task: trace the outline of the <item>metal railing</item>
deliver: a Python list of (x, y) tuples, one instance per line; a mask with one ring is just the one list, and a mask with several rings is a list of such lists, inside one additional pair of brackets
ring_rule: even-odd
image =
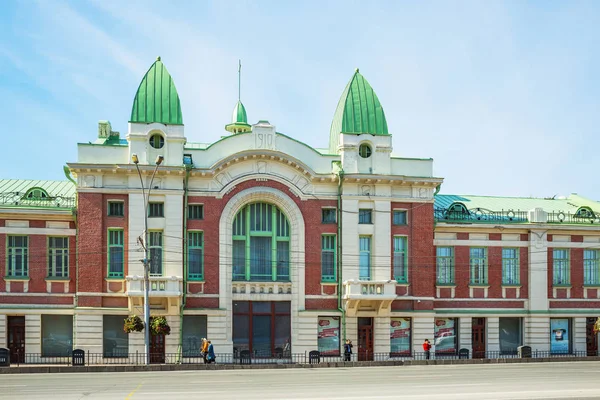
[(75, 197), (64, 197), (60, 196), (43, 198), (25, 198), (25, 193), (15, 192), (9, 192), (7, 193), (0, 193), (0, 205), (7, 207), (27, 207), (50, 208), (74, 208), (76, 205)]
[[(492, 359), (521, 358), (517, 351), (470, 351), (466, 352), (463, 350), (458, 352), (432, 352), (428, 354), (424, 352), (398, 353), (382, 352), (365, 352), (355, 353), (348, 356), (343, 354), (337, 355), (321, 355), (317, 351), (301, 353), (271, 353), (253, 354), (248, 352), (216, 354), (215, 364), (302, 364), (325, 363), (358, 362), (393, 362), (413, 360), (419, 361), (430, 360)], [(145, 365), (144, 352), (128, 353), (120, 357), (108, 356), (102, 353), (86, 352), (84, 360), (80, 365), (88, 366), (111, 365)], [(74, 365), (73, 356), (48, 356), (38, 353), (27, 353), (13, 358), (11, 363), (17, 366), (24, 365)], [(205, 364), (204, 358), (200, 355), (186, 356), (179, 353), (150, 353), (151, 364), (177, 364), (196, 365)], [(555, 352), (549, 351), (531, 350), (531, 358), (557, 358), (598, 356), (599, 354), (591, 355), (586, 351)]]
[(466, 211), (456, 211), (445, 208), (436, 208), (434, 211), (434, 219), (437, 221), (454, 221), (458, 222), (462, 221), (473, 222), (487, 222), (510, 223), (528, 223), (528, 216), (526, 211), (514, 210), (505, 210), (495, 211), (477, 208)]

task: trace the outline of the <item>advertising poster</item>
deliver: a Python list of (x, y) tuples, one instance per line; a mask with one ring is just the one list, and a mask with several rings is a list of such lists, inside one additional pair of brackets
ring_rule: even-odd
[(318, 349), (321, 355), (340, 355), (340, 324), (339, 317), (319, 317), (318, 322)]
[(435, 347), (435, 353), (452, 353), (456, 352), (456, 326), (454, 318), (442, 318), (440, 319), (435, 319), (434, 334), (434, 340), (433, 344)]
[(569, 320), (565, 318), (566, 319), (551, 319), (551, 333), (550, 331), (551, 336), (550, 340), (551, 348), (551, 353), (569, 353), (570, 349), (570, 339), (569, 324)]
[(395, 355), (410, 355), (411, 345), (410, 347), (411, 337), (411, 318), (391, 318), (390, 327), (390, 337), (391, 353)]

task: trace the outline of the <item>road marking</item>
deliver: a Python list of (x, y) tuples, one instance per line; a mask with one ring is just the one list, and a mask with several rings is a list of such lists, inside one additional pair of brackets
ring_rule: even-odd
[(143, 380), (135, 389), (126, 396), (125, 400), (130, 400), (132, 396), (136, 393), (136, 391), (140, 389), (143, 384)]

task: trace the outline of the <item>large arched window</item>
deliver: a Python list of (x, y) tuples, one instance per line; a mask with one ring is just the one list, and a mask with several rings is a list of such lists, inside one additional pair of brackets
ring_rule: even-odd
[(286, 217), (276, 206), (265, 203), (253, 203), (247, 205), (238, 212), (233, 223), (233, 281), (289, 281), (290, 237), (289, 223)]

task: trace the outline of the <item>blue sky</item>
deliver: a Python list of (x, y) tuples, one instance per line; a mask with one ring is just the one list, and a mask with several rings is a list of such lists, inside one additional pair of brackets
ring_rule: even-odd
[(4, 161), (0, 167), (0, 178), (63, 179), (63, 163), (77, 160), (76, 143), (96, 140), (98, 120), (109, 119), (114, 129), (125, 135), (135, 91), (146, 70), (159, 54), (174, 79), (180, 95), (187, 138), (192, 142), (213, 142), (223, 135), (237, 97), (237, 63), (242, 58), (242, 97), (251, 123), (267, 118), (278, 130), (316, 147), (327, 147), (330, 123), (339, 97), (356, 66), (371, 84), (384, 107), (396, 156), (434, 158), (434, 174), (445, 178), (441, 193), (547, 197), (574, 193), (600, 200), (598, 147), (599, 139), (600, 3), (575, 1), (362, 1), (314, 1), (292, 2), (270, 1), (177, 1), (173, 7), (162, 1), (4, 1), (0, 22), (0, 119), (3, 123)]

